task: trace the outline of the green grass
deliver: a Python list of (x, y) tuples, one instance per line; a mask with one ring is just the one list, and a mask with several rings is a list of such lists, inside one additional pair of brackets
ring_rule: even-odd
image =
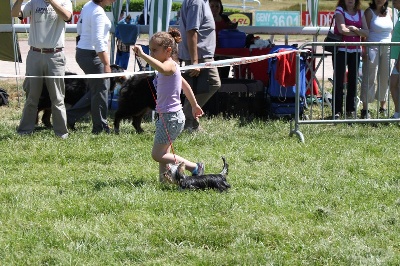
[(144, 123), (145, 134), (137, 135), (128, 123), (123, 124), (120, 135), (91, 135), (91, 122), (78, 123), (78, 132), (71, 133), (67, 140), (60, 140), (49, 130), (41, 130), (29, 137), (20, 137), (15, 132), (22, 110), (16, 105), (14, 86), (11, 81), (1, 80), (0, 85), (12, 93), (13, 99), (10, 107), (0, 107), (0, 148), (2, 152), (0, 174), (0, 265), (400, 265), (400, 227), (399, 126), (393, 125), (373, 127), (366, 125), (301, 125), (306, 140), (303, 145), (296, 137), (289, 138), (289, 124), (284, 121), (254, 121), (241, 124), (240, 119), (202, 118), (202, 125), (207, 133), (189, 134), (183, 132), (174, 145), (176, 153), (195, 161), (200, 160), (206, 162), (206, 172), (219, 172), (222, 166), (221, 155), (225, 156), (230, 164), (228, 181), (233, 187), (226, 193), (211, 191), (180, 191), (176, 187), (160, 185), (157, 177), (158, 165), (150, 157), (154, 127), (151, 122)]

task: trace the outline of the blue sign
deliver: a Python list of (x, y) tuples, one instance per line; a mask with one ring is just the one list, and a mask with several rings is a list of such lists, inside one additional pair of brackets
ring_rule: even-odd
[(301, 24), (301, 19), (300, 12), (298, 11), (256, 11), (255, 14), (255, 21), (254, 25), (257, 26), (300, 26)]

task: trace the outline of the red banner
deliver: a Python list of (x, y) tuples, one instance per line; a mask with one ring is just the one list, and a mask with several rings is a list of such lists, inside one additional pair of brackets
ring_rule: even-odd
[[(330, 23), (331, 20), (334, 14), (334, 10), (333, 12), (328, 12), (324, 11), (322, 12), (318, 12), (318, 25), (316, 26), (325, 27), (329, 27)], [(314, 26), (316, 25), (311, 25), (311, 19), (310, 15), (308, 11), (304, 11), (303, 13), (302, 11), (302, 26)]]
[(74, 11), (73, 13), (71, 22), (68, 22), (68, 24), (77, 24), (80, 14), (80, 11)]

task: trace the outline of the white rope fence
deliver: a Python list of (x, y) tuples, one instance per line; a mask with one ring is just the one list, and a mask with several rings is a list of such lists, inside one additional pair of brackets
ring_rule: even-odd
[[(286, 54), (295, 53), (308, 52), (308, 50), (292, 50), (256, 56), (236, 58), (220, 60), (211, 62), (203, 63), (181, 67), (180, 70), (183, 71), (191, 70), (191, 69), (220, 67), (247, 64), (257, 62), (271, 58)], [(134, 71), (136, 72), (124, 71), (126, 72), (110, 73), (95, 74), (73, 75), (63, 76), (64, 79), (71, 78), (106, 78), (122, 76), (132, 76), (140, 74), (151, 74), (156, 71)], [(16, 75), (4, 74), (0, 73), (0, 78), (60, 78), (60, 76), (34, 76)]]

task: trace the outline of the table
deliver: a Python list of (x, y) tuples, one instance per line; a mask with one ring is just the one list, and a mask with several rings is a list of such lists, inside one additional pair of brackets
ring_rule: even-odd
[(217, 115), (221, 113), (227, 116), (247, 116), (254, 115), (258, 117), (264, 117), (267, 110), (265, 106), (264, 89), (263, 83), (259, 80), (244, 79), (226, 78), (221, 78), (221, 87), (219, 91), (215, 93), (203, 108), (206, 113), (210, 115)]

